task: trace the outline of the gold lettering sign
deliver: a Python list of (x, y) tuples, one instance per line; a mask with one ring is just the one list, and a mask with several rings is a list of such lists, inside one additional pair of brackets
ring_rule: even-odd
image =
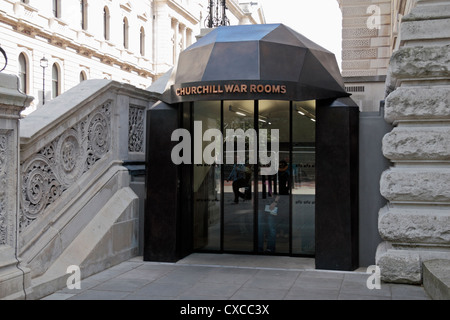
[(206, 85), (190, 86), (176, 89), (176, 95), (181, 97), (182, 96), (203, 95), (210, 94), (221, 94), (225, 93), (230, 94), (249, 93), (260, 94), (287, 94), (287, 85), (273, 84), (226, 84), (224, 85)]

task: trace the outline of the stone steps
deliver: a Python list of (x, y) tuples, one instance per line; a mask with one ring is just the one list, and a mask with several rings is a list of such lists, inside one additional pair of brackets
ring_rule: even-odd
[(450, 300), (450, 260), (431, 260), (423, 263), (423, 284), (426, 291), (430, 296), (434, 300)]
[(32, 279), (33, 293), (27, 297), (31, 300), (40, 299), (56, 291), (66, 287), (69, 276), (67, 271), (69, 266), (75, 266), (80, 268), (82, 278), (88, 277), (100, 271), (105, 270), (134, 256), (137, 251), (131, 243), (137, 243), (133, 236), (134, 232), (129, 232), (135, 227), (133, 218), (138, 199), (134, 192), (130, 188), (126, 187), (119, 190), (112, 195), (109, 195), (109, 200), (98, 213), (71, 243), (42, 276)]

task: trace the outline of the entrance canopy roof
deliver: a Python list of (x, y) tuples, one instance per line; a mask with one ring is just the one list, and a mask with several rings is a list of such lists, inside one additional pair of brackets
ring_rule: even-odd
[(272, 24), (268, 25), (250, 25), (216, 28), (180, 54), (178, 65), (167, 75), (150, 87), (150, 91), (162, 91), (161, 100), (167, 103), (204, 100), (248, 99), (298, 100), (330, 99), (350, 96), (345, 89), (343, 80), (334, 54), (316, 44), (302, 35), (282, 24)]

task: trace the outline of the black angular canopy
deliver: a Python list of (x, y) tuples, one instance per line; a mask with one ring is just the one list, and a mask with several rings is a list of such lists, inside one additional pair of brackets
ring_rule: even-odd
[(228, 83), (245, 84), (284, 84), (287, 88), (287, 93), (282, 97), (291, 100), (331, 99), (350, 96), (345, 89), (343, 80), (334, 54), (316, 44), (302, 35), (282, 24), (271, 24), (267, 25), (249, 25), (226, 27), (220, 27), (212, 31), (180, 54), (178, 64), (172, 71), (170, 77), (164, 80), (164, 91), (162, 95), (162, 101), (169, 103), (212, 99), (216, 100), (232, 98), (253, 99), (281, 99), (276, 95), (269, 95), (263, 92), (256, 97), (248, 92), (242, 93), (238, 98), (235, 92), (232, 97), (225, 93), (219, 97), (208, 94), (185, 96), (181, 98), (175, 94), (177, 88), (193, 86), (219, 85)]

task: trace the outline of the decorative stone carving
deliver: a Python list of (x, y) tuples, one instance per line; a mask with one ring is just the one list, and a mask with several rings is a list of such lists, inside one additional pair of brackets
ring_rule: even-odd
[(43, 155), (38, 155), (25, 167), (24, 171), (25, 175), (22, 176), (22, 212), (25, 216), (20, 219), (25, 219), (29, 221), (34, 220), (40, 215), (47, 206), (60, 196), (61, 192), (61, 185), (53, 172), (52, 165), (53, 159), (50, 159)]
[(13, 130), (4, 130), (0, 129), (0, 204), (0, 246), (5, 245), (13, 246), (15, 237), (14, 233), (15, 227), (14, 228), (15, 222), (14, 208), (13, 204), (15, 200), (16, 191), (14, 188), (15, 171), (10, 167), (14, 161), (12, 149), (13, 145)]
[(373, 59), (377, 57), (378, 51), (377, 49), (365, 49), (355, 50), (355, 49), (351, 51), (344, 51), (343, 54), (343, 60), (348, 60), (367, 59)]
[(55, 163), (55, 173), (58, 179), (63, 186), (69, 186), (75, 182), (84, 172), (84, 167), (83, 163), (85, 159), (85, 154), (87, 147), (81, 144), (86, 144), (81, 135), (82, 132), (72, 129), (65, 132), (60, 138), (56, 146)]
[[(109, 150), (111, 146), (111, 132), (110, 127), (111, 125), (110, 102), (101, 107), (100, 109), (95, 112), (89, 121), (88, 130), (88, 153), (91, 160), (95, 160), (94, 162), (103, 157)], [(91, 167), (89, 165), (88, 169)]]
[(129, 152), (137, 152), (144, 153), (144, 125), (145, 109), (138, 107), (134, 106), (130, 106), (129, 113), (129, 142), (128, 144), (129, 148)]
[(46, 208), (54, 202), (98, 161), (110, 151), (111, 145), (111, 103), (109, 100), (91, 114), (48, 144), (22, 165), (22, 184), (20, 218), (20, 223), (19, 227), (21, 231), (42, 215)]
[[(9, 227), (7, 211), (8, 197), (7, 191), (5, 187), (1, 187), (0, 190), (0, 246), (8, 244), (8, 231)], [(7, 168), (6, 166), (8, 161), (7, 158), (8, 137), (3, 134), (0, 137), (0, 186), (7, 186)]]

